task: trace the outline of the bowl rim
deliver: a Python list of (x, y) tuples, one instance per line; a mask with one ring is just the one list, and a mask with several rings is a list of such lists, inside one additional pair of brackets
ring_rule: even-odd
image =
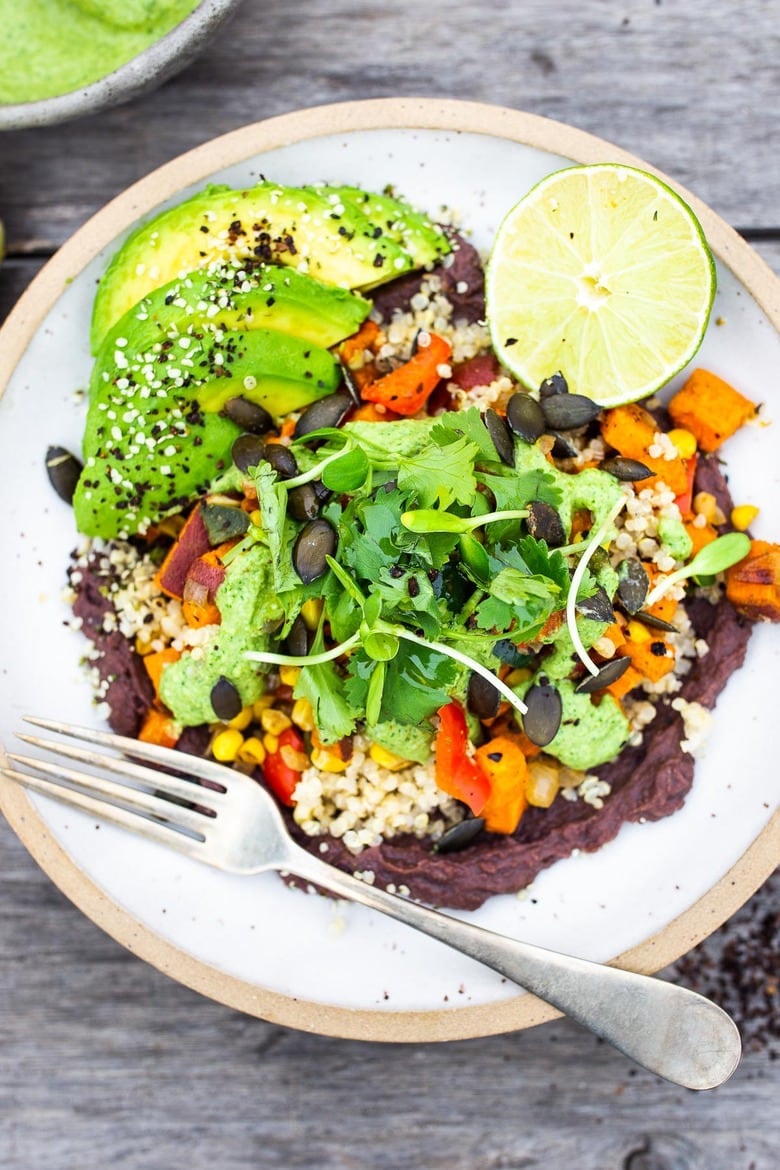
[[(535, 114), (484, 103), (425, 98), (383, 98), (315, 106), (252, 123), (200, 145), (149, 173), (103, 207), (62, 246), (33, 280), (0, 329), (0, 397), (37, 327), (57, 300), (64, 286), (123, 230), (192, 183), (205, 180), (216, 171), (272, 149), (320, 137), (365, 130), (416, 129), (477, 134), (514, 141), (582, 163), (612, 161), (640, 167), (659, 176), (687, 201), (699, 218), (712, 249), (750, 293), (780, 333), (780, 281), (748, 244), (710, 208), (665, 174), (635, 156), (587, 132)], [(47, 875), (70, 900), (111, 937), (157, 969), (216, 1002), (284, 1026), (335, 1037), (394, 1042), (444, 1041), (496, 1034), (530, 1027), (561, 1014), (527, 992), (501, 1003), (426, 1011), (379, 1012), (338, 1007), (289, 998), (225, 973), (177, 948), (112, 901), (78, 866), (49, 833), (45, 822), (23, 790), (9, 781), (0, 781), (0, 806), (11, 827)], [(648, 974), (660, 970), (706, 938), (745, 903), (774, 870), (780, 858), (780, 813), (779, 809), (733, 867), (695, 903), (651, 937), (614, 958), (610, 964)]]
[(0, 104), (0, 131), (39, 127), (79, 118), (111, 107), (139, 95), (153, 84), (161, 84), (176, 72), (186, 67), (220, 24), (243, 0), (201, 0), (194, 9), (167, 33), (113, 71), (89, 84), (63, 94), (27, 102)]

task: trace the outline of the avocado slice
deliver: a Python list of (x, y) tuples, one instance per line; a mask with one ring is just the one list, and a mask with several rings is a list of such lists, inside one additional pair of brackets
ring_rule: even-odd
[(138, 227), (114, 255), (99, 283), (93, 309), (91, 336), (92, 353), (96, 353), (109, 330), (124, 314), (151, 291), (185, 273), (220, 261), (247, 260), (273, 262), (301, 271), (325, 283), (347, 288), (370, 288), (415, 267), (412, 258), (396, 239), (376, 232), (372, 223), (353, 206), (334, 207), (327, 197), (312, 190), (282, 186), (265, 181), (248, 190), (234, 190), (224, 186), (208, 188)]
[(410, 205), (386, 192), (380, 193), (370, 192), (356, 186), (342, 185), (338, 186), (322, 185), (312, 189), (325, 195), (334, 207), (342, 206), (358, 211), (370, 220), (376, 230), (399, 244), (411, 255), (414, 269), (430, 267), (451, 251), (451, 243), (441, 226), (432, 222), (428, 216), (416, 210)]
[(271, 329), (300, 338), (323, 348), (329, 348), (355, 332), (368, 315), (372, 304), (365, 298), (348, 290), (325, 284), (293, 269), (264, 264), (244, 267), (238, 262), (219, 263), (188, 273), (151, 292), (129, 310), (109, 331), (100, 348), (93, 373), (93, 384), (102, 379), (103, 371), (113, 372), (116, 344), (121, 341), (127, 352), (138, 353), (157, 342), (203, 331)]
[(83, 443), (84, 468), (72, 499), (77, 526), (83, 534), (108, 538), (131, 535), (183, 507), (205, 493), (213, 480), (230, 464), (232, 444), (241, 432), (238, 426), (218, 412), (230, 397), (242, 396), (258, 403), (278, 418), (336, 390), (342, 373), (331, 353), (311, 343), (270, 330), (259, 329), (251, 332), (224, 331), (199, 337), (184, 335), (175, 341), (168, 338), (135, 355), (117, 347), (113, 373), (104, 370), (91, 395)]

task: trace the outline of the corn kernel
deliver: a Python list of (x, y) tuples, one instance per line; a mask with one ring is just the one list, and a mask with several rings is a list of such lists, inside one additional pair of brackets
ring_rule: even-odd
[(263, 743), (259, 738), (252, 736), (245, 740), (238, 752), (238, 758), (241, 762), (257, 766), (261, 766), (265, 760), (266, 756), (266, 750)]
[(253, 717), (258, 721), (261, 719), (263, 712), (274, 705), (275, 699), (273, 694), (268, 693), (261, 696), (253, 703), (252, 708)]
[(262, 741), (266, 751), (270, 755), (275, 754), (279, 748), (279, 742), (278, 737), (267, 732), (263, 737)]
[(235, 760), (241, 747), (244, 742), (244, 738), (240, 731), (234, 728), (226, 728), (215, 735), (211, 745), (212, 756), (219, 762), (227, 763)]
[(309, 630), (316, 630), (320, 620), (324, 602), (319, 598), (310, 598), (301, 606), (301, 615), (305, 624)]
[(585, 778), (585, 773), (564, 765), (558, 768), (558, 776), (561, 787), (566, 788), (576, 788), (580, 786)]
[(292, 721), (288, 715), (282, 711), (273, 708), (269, 708), (261, 713), (260, 722), (263, 730), (277, 737), (292, 725)]
[(332, 773), (339, 773), (346, 770), (348, 763), (333, 753), (322, 749), (313, 749), (311, 756), (311, 763), (320, 770)]
[(684, 459), (690, 459), (696, 453), (697, 443), (695, 436), (688, 430), (684, 428), (672, 428), (668, 433), (668, 437), (674, 445), (680, 457)]
[(508, 674), (505, 681), (511, 687), (517, 686), (531, 678), (531, 671), (526, 668), (516, 668)]
[(525, 787), (526, 795), (529, 804), (538, 807), (549, 808), (558, 792), (560, 785), (559, 770), (554, 763), (538, 760), (531, 760), (528, 765), (528, 774)]
[(251, 706), (243, 708), (233, 719), (228, 721), (227, 726), (243, 732), (253, 720), (253, 708)]
[(394, 771), (400, 770), (410, 766), (410, 761), (399, 756), (377, 743), (373, 743), (369, 750), (369, 755), (372, 760), (380, 766), (389, 770)]
[(145, 656), (152, 652), (153, 647), (151, 642), (144, 639), (139, 635), (135, 638), (134, 649), (139, 656)]
[(300, 730), (312, 732), (315, 726), (312, 707), (309, 700), (304, 697), (295, 701), (291, 714), (292, 721)]
[(301, 668), (297, 666), (284, 665), (280, 667), (279, 674), (280, 680), (284, 685), (293, 686), (297, 683)]
[(631, 620), (628, 625), (627, 630), (629, 639), (637, 643), (646, 643), (652, 640), (653, 636), (648, 628), (641, 621)]
[(258, 527), (262, 527), (262, 513), (258, 508), (249, 513), (249, 519), (252, 524)]
[(302, 772), (308, 767), (309, 761), (307, 755), (303, 752), (297, 750), (289, 744), (286, 744), (281, 747), (280, 752), (281, 757), (286, 766), (297, 772)]
[(693, 499), (693, 508), (694, 512), (700, 515), (704, 515), (707, 522), (717, 525), (725, 523), (725, 516), (720, 508), (714, 495), (708, 492), (698, 492)]
[(731, 523), (735, 529), (742, 532), (746, 531), (759, 514), (759, 508), (752, 505), (738, 505), (732, 509), (730, 516)]

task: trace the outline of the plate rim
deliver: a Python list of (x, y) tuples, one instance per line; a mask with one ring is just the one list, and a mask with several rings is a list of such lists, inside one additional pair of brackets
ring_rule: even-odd
[[(30, 283), (0, 329), (0, 398), (38, 327), (70, 281), (122, 231), (186, 186), (209, 178), (213, 172), (271, 150), (311, 139), (370, 130), (424, 130), (502, 138), (580, 163), (615, 161), (649, 170), (671, 186), (695, 210), (714, 254), (732, 271), (780, 334), (780, 280), (742, 237), (701, 200), (663, 172), (630, 153), (593, 134), (540, 115), (482, 102), (413, 97), (369, 99), (312, 106), (245, 125), (191, 149), (148, 173), (107, 203), (67, 240)], [(527, 992), (500, 1003), (418, 1011), (351, 1009), (290, 997), (227, 974), (184, 951), (135, 919), (132, 912), (114, 903), (55, 840), (33, 802), (13, 782), (1, 780), (0, 810), (38, 865), (69, 900), (119, 944), (174, 980), (221, 1004), (280, 1025), (338, 1038), (396, 1042), (434, 1042), (498, 1034), (533, 1026), (561, 1014)], [(696, 902), (648, 939), (615, 957), (609, 964), (649, 974), (658, 971), (702, 941), (740, 908), (771, 874), (780, 858), (780, 809), (727, 873)]]

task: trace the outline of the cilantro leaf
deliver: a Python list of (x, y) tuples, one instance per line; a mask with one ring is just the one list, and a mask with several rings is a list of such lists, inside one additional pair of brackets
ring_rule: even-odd
[(293, 692), (295, 698), (306, 698), (310, 702), (319, 737), (323, 743), (333, 743), (352, 733), (360, 712), (349, 703), (341, 676), (332, 661), (318, 665), (302, 667)]
[(432, 429), (431, 435), (440, 445), (445, 446), (464, 437), (477, 448), (476, 460), (480, 463), (500, 463), (497, 451), (478, 409), (473, 406), (466, 410), (448, 411), (441, 415)]
[(476, 611), (476, 618), (478, 627), (483, 630), (508, 631), (512, 625), (514, 616), (512, 606), (506, 602), (492, 595), (490, 595), (481, 602)]
[(518, 541), (517, 548), (531, 573), (549, 578), (556, 584), (565, 596), (568, 591), (569, 581), (569, 572), (563, 556), (558, 550), (550, 550), (545, 542), (529, 535)]
[(473, 503), (476, 493), (476, 480), (474, 470), (474, 459), (478, 452), (476, 445), (461, 437), (443, 447), (432, 442), (417, 454), (399, 458), (397, 481), (399, 488), (415, 498), (419, 507), (439, 506), (445, 508), (455, 501), (469, 507)]
[(547, 599), (553, 591), (557, 593), (559, 588), (551, 583), (548, 578), (528, 574), (511, 567), (506, 567), (491, 582), (490, 591), (493, 596), (512, 605), (524, 604), (532, 599)]
[(534, 500), (541, 500), (556, 508), (561, 504), (562, 494), (551, 473), (540, 468), (536, 468), (516, 474), (495, 474), (478, 472), (478, 480), (491, 491), (494, 497), (497, 510), (508, 510), (523, 507)]

